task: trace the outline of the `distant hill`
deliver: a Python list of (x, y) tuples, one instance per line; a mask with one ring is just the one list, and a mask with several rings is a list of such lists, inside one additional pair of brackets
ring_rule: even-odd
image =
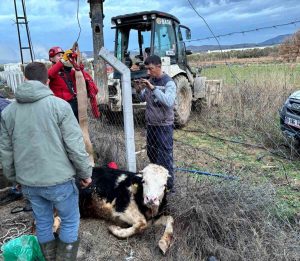
[(260, 43), (260, 45), (264, 46), (265, 45), (273, 45), (280, 44), (286, 39), (292, 35), (290, 34), (286, 34), (284, 35), (280, 35), (265, 41)]
[[(256, 47), (271, 46), (275, 45), (280, 44), (287, 38), (292, 35), (290, 34), (286, 34), (284, 35), (280, 35), (262, 42), (258, 43), (245, 43), (241, 44), (225, 45), (221, 45), (221, 47), (223, 50), (230, 49), (249, 48), (253, 47), (254, 48)], [(220, 49), (219, 45), (204, 45), (198, 46), (190, 45), (186, 47), (186, 48), (194, 52), (204, 52), (210, 50), (218, 50)]]

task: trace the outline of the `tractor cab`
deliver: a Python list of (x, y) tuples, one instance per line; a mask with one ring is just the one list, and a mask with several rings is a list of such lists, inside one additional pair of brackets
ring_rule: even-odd
[[(176, 126), (182, 126), (186, 124), (189, 118), (193, 98), (198, 99), (199, 95), (193, 91), (201, 88), (194, 88), (195, 77), (187, 63), (187, 55), (192, 53), (186, 50), (185, 41), (191, 39), (191, 33), (189, 28), (180, 24), (180, 21), (173, 15), (157, 11), (146, 11), (118, 16), (112, 18), (113, 29), (116, 29), (115, 40), (115, 47), (114, 56), (130, 68), (132, 84), (132, 95), (133, 109), (144, 109), (146, 104), (141, 101), (134, 87), (134, 79), (143, 78), (148, 77), (144, 62), (149, 55), (158, 55), (162, 61), (162, 70), (174, 79), (176, 86), (176, 101), (174, 109), (175, 119)], [(108, 80), (109, 103), (108, 105), (110, 112), (120, 112), (122, 109), (122, 99), (121, 76), (119, 72), (114, 71), (112, 79)]]
[(182, 32), (185, 31), (185, 39), (190, 39), (191, 36), (190, 29), (180, 24), (179, 20), (174, 16), (166, 13), (155, 11), (146, 11), (137, 13), (122, 15), (114, 17), (112, 19), (113, 28), (116, 29), (115, 42), (115, 56), (131, 69), (132, 78), (136, 78), (145, 77), (147, 72), (144, 67), (144, 62), (147, 57), (154, 54), (159, 56), (162, 58), (163, 66), (168, 66), (176, 63), (182, 70), (186, 71), (186, 51)]

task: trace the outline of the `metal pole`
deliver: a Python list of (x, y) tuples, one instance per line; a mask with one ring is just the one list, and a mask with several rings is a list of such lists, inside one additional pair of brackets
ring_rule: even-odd
[(22, 0), (22, 4), (24, 16), (24, 20), (26, 21), (24, 21), (26, 28), (27, 36), (28, 46), (30, 53), (31, 62), (33, 62), (34, 58), (32, 45), (29, 29), (27, 18), (26, 11), (25, 0)]
[(21, 38), (20, 33), (19, 24), (18, 19), (19, 19), (18, 15), (17, 8), (16, 0), (14, 0), (15, 13), (16, 17), (17, 28), (18, 34), (19, 44), (21, 59), (22, 64), (24, 64), (22, 50)]
[(93, 42), (94, 64), (94, 79), (99, 90), (97, 97), (99, 105), (107, 105), (109, 100), (108, 93), (106, 66), (104, 60), (100, 58), (98, 54), (100, 50), (104, 45), (103, 28), (103, 17), (104, 19), (103, 10), (103, 4), (104, 0), (88, 0), (88, 3), (90, 3), (90, 13), (91, 23), (93, 38)]
[(132, 104), (131, 79), (131, 74), (129, 68), (121, 62), (107, 50), (103, 46), (98, 54), (116, 70), (121, 73), (122, 95), (123, 110), (124, 124), (125, 137), (126, 155), (127, 168), (129, 171), (136, 172), (136, 161), (135, 148), (134, 133), (133, 110)]

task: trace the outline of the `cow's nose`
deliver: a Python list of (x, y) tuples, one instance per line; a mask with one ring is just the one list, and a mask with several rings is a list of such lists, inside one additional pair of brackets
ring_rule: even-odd
[(156, 202), (157, 201), (157, 197), (155, 196), (146, 196), (146, 199), (148, 204), (152, 204)]

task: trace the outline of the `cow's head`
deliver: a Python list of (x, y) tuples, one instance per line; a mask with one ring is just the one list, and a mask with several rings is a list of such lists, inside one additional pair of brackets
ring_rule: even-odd
[(157, 213), (159, 207), (165, 194), (167, 184), (167, 180), (169, 176), (168, 171), (168, 170), (161, 166), (153, 164), (150, 164), (142, 170), (143, 182), (143, 188), (144, 204), (153, 211), (151, 212), (153, 213)]

